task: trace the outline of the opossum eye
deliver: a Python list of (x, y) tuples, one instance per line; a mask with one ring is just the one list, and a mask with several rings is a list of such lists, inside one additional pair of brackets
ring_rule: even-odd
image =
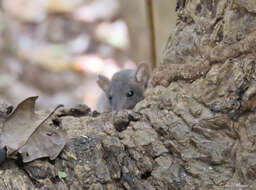
[(131, 90), (127, 92), (126, 96), (128, 97), (132, 97), (134, 94), (135, 93)]
[(110, 96), (108, 98), (110, 102), (112, 100), (112, 96)]

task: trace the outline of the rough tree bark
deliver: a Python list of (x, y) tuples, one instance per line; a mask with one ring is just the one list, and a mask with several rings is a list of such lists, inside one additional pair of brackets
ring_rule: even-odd
[[(138, 104), (133, 111), (122, 111), (115, 113), (106, 113), (95, 117), (90, 113), (86, 116), (75, 117), (64, 114), (57, 116), (63, 126), (69, 133), (70, 141), (63, 152), (54, 163), (44, 160), (38, 160), (22, 166), (11, 160), (1, 166), (0, 189), (73, 189), (108, 190), (126, 189), (130, 190), (143, 189), (151, 190), (230, 189), (256, 189), (256, 150), (255, 146), (256, 128), (256, 32), (256, 0), (177, 0), (177, 6), (178, 22), (175, 34), (169, 40), (164, 53), (164, 58), (155, 71), (153, 77), (151, 87), (147, 93), (145, 100)], [(59, 170), (65, 172), (67, 176), (60, 179), (58, 175)]]

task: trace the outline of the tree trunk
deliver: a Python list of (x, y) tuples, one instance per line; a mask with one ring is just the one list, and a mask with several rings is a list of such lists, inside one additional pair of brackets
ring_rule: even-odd
[[(256, 151), (255, 147), (256, 137), (256, 41), (256, 0), (177, 0), (177, 7), (178, 20), (175, 33), (169, 40), (164, 52), (163, 59), (154, 72), (151, 87), (147, 92), (145, 100), (138, 104), (133, 111), (122, 111), (115, 113), (106, 113), (99, 116), (74, 117), (65, 115), (59, 117), (62, 121), (62, 126), (67, 130), (70, 141), (64, 150), (54, 163), (47, 160), (38, 160), (22, 166), (11, 160), (5, 163), (1, 167), (0, 189), (64, 189), (116, 190), (120, 189), (137, 190), (155, 190), (230, 189), (256, 189)], [(59, 171), (65, 172), (67, 176), (62, 178), (57, 176)]]

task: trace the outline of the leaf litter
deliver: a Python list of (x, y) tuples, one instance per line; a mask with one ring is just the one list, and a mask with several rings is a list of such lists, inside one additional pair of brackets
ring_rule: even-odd
[(52, 160), (56, 158), (64, 147), (66, 143), (66, 132), (62, 129), (53, 127), (49, 125), (47, 121), (55, 112), (60, 106), (58, 106), (47, 116), (43, 118), (39, 115), (35, 113), (35, 103), (38, 97), (39, 96), (34, 96), (26, 99), (21, 102), (11, 114), (7, 117), (3, 123), (3, 127), (2, 132), (0, 135), (0, 146), (1, 150), (6, 149), (7, 157), (11, 157), (16, 156), (17, 152), (21, 154), (24, 163), (29, 162), (39, 158), (48, 157)]

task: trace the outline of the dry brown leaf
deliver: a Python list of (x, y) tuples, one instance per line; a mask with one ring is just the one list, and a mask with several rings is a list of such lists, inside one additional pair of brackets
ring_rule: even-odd
[(0, 148), (4, 149), (5, 147), (7, 150), (7, 157), (13, 156), (13, 153), (19, 152), (22, 156), (24, 162), (28, 162), (39, 158), (46, 157), (50, 157), (51, 160), (55, 159), (64, 147), (66, 142), (66, 132), (62, 130), (51, 127), (46, 122), (49, 118), (56, 110), (59, 106), (46, 117), (44, 118), (39, 117), (35, 112), (35, 102), (38, 97), (37, 96), (33, 97), (30, 97), (21, 102), (16, 108), (13, 112), (5, 121), (3, 125), (3, 129), (0, 138)]
[(7, 156), (11, 154), (17, 150), (25, 144), (29, 138), (40, 124), (46, 120), (44, 119), (39, 119), (39, 118), (35, 113), (35, 102), (38, 97), (39, 96), (33, 96), (35, 97), (30, 97), (21, 102), (16, 108), (13, 112), (6, 120), (3, 125), (3, 129), (1, 134), (0, 137), (0, 147), (6, 147), (7, 149)]
[(48, 125), (44, 122), (41, 126), (39, 126), (35, 132), (32, 135), (24, 146), (19, 149), (19, 153), (21, 153), (24, 162), (26, 163), (39, 158), (48, 157), (52, 160), (54, 160), (59, 154), (64, 147), (66, 143), (66, 133), (64, 130), (60, 129), (53, 128)]

